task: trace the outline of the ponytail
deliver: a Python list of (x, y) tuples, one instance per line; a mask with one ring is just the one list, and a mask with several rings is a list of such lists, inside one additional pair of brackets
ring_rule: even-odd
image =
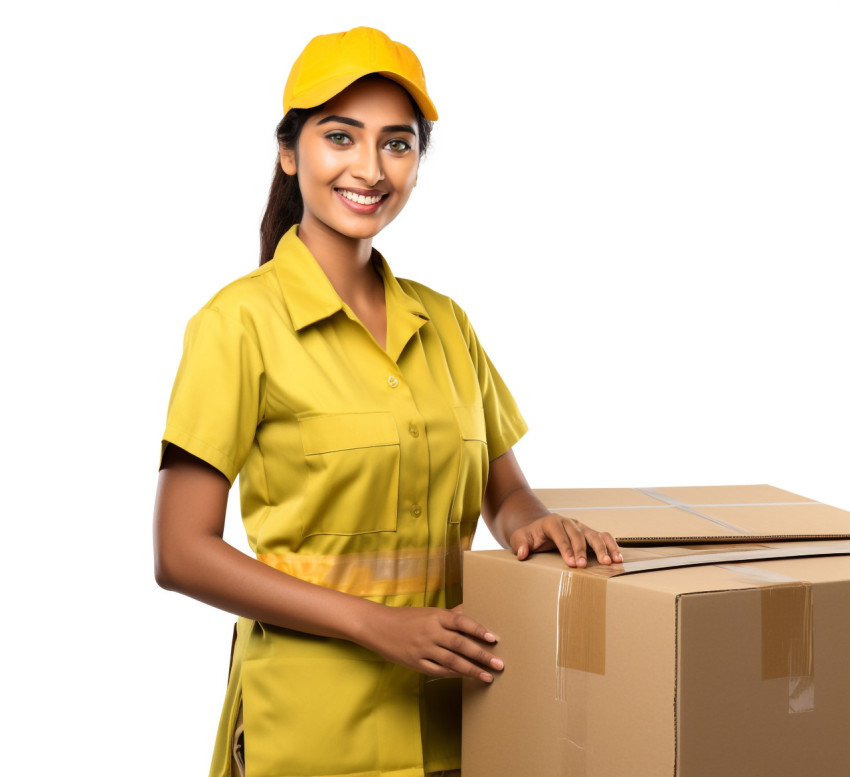
[[(270, 189), (268, 202), (260, 227), (260, 266), (273, 258), (276, 247), (282, 236), (295, 224), (300, 222), (303, 212), (303, 205), (297, 175), (291, 176), (282, 171), (279, 155), (275, 157), (275, 171)], [(305, 109), (293, 108), (288, 111), (277, 127), (276, 135), (280, 147), (294, 149), (304, 123), (310, 115), (319, 111), (320, 107)]]
[[(283, 172), (278, 155), (276, 157), (274, 175), (270, 189), (268, 202), (260, 227), (261, 244), (260, 249), (260, 266), (272, 259), (278, 243), (284, 234), (294, 225), (301, 221), (303, 214), (303, 202), (300, 191), (297, 175), (291, 176)], [(280, 147), (295, 150), (302, 127), (308, 118), (322, 109), (323, 105), (312, 108), (291, 108), (277, 126), (276, 135)], [(419, 155), (423, 156), (428, 146), (433, 123), (425, 118), (416, 102), (411, 98), (419, 132)], [(376, 74), (369, 74), (363, 78), (384, 78)]]

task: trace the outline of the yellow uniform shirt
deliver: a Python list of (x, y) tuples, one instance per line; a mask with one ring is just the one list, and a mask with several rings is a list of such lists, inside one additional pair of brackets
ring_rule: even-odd
[[(510, 449), (527, 428), (509, 392), (482, 349), (464, 312), (450, 299), (414, 282), (396, 279), (378, 252), (372, 256), (384, 282), (387, 313), (387, 347), (384, 351), (339, 296), (293, 227), (280, 241), (273, 260), (221, 290), (189, 323), (162, 442), (176, 444), (220, 470), (232, 483), (239, 473), (242, 515), (250, 546), (262, 562), (307, 581), (393, 606), (452, 607), (461, 601), (461, 558), (475, 531), (490, 461)], [(316, 637), (240, 618), (232, 669), (211, 775), (230, 775), (230, 740), (240, 701), (243, 708), (248, 777), (327, 777), (331, 775), (421, 777), (424, 771), (459, 768), (459, 698), (456, 680), (430, 680), (347, 641)]]

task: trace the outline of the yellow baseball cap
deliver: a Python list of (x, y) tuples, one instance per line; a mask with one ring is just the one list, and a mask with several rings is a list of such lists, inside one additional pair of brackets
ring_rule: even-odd
[(295, 62), (286, 83), (283, 99), (284, 114), (291, 108), (311, 108), (322, 104), (363, 76), (374, 73), (382, 75), (398, 83), (407, 90), (427, 119), (436, 121), (438, 114), (427, 93), (424, 74), (420, 63), (413, 51), (403, 44), (393, 41), (381, 31), (367, 27), (358, 27), (346, 32), (320, 35), (310, 41)]

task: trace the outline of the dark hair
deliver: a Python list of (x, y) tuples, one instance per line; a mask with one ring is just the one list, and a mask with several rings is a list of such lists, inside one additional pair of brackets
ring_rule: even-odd
[[(260, 228), (261, 245), (260, 249), (260, 266), (273, 258), (276, 247), (282, 236), (295, 224), (301, 220), (303, 213), (303, 203), (298, 182), (297, 175), (291, 176), (283, 172), (278, 154), (275, 159), (275, 168), (268, 201)], [(308, 118), (322, 109), (322, 105), (312, 108), (291, 108), (277, 126), (276, 135), (279, 145), (289, 149), (295, 149), (301, 131)], [(420, 157), (424, 154), (428, 146), (433, 122), (425, 118), (416, 102), (410, 97), (418, 128)], [(385, 78), (372, 73), (366, 79)]]

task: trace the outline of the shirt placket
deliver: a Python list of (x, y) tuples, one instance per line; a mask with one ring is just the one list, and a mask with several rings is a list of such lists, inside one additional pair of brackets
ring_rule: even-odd
[(424, 606), (428, 581), (429, 543), (429, 457), (425, 422), (416, 405), (412, 388), (397, 365), (387, 358), (392, 365), (385, 378), (387, 402), (395, 418), (398, 429), (400, 450), (397, 520), (398, 550), (421, 549), (423, 553), (415, 555), (409, 565), (400, 564), (402, 574), (416, 578), (417, 584), (414, 588), (417, 592), (408, 595), (409, 601), (400, 601), (396, 603), (414, 606)]

